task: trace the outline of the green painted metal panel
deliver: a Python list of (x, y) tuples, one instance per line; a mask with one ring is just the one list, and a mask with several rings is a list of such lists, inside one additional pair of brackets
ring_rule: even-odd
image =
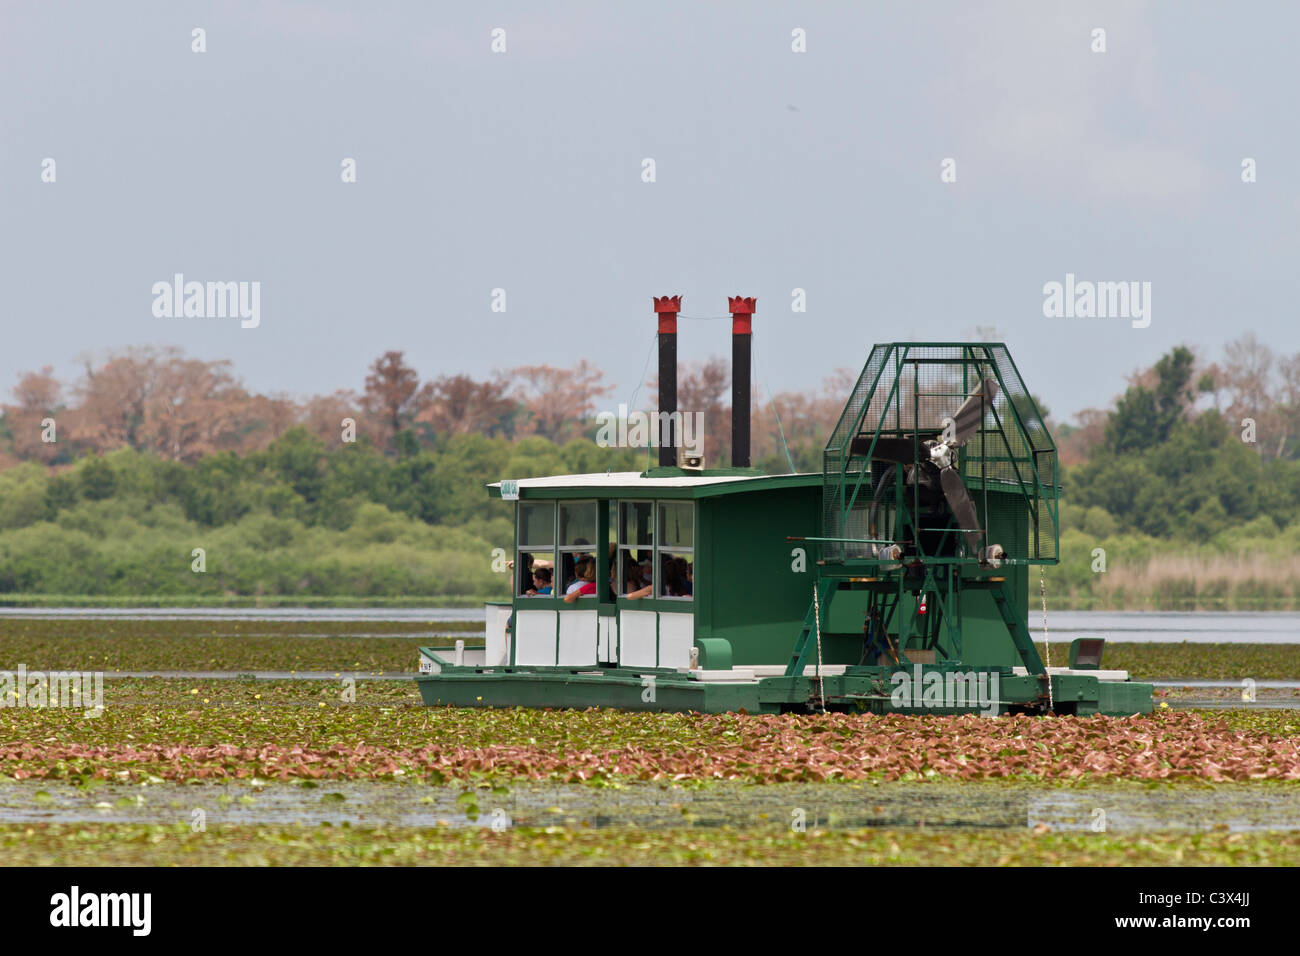
[(708, 683), (662, 675), (656, 677), (652, 686), (641, 676), (625, 672), (603, 675), (458, 672), (417, 677), (417, 685), (427, 706), (569, 708), (608, 707), (622, 710), (721, 713), (743, 710), (755, 714), (761, 710), (757, 683)]
[[(697, 549), (695, 602), (697, 606), (696, 637), (723, 637), (731, 643), (734, 665), (784, 663), (788, 658), (810, 602), (817, 552), (814, 543), (786, 541), (787, 536), (815, 536), (819, 518), (820, 482), (798, 486), (755, 491), (746, 495), (728, 495), (699, 502), (698, 508), (703, 525)], [(798, 546), (807, 552), (806, 571), (792, 571), (792, 550)]]
[[(1019, 654), (990, 594), (986, 591), (965, 590), (962, 596), (963, 623), (962, 627), (963, 661), (974, 666), (1013, 666), (1022, 664)], [(1014, 492), (996, 492), (990, 488), (987, 515), (981, 495), (976, 498), (977, 510), (981, 523), (987, 524), (990, 541), (999, 543), (1028, 541), (1028, 520), (1019, 494)], [(1026, 565), (1013, 565), (999, 569), (998, 576), (1005, 577), (1006, 591), (1028, 621), (1030, 604), (1029, 569)], [(1006, 544), (1007, 551), (1011, 552), (1011, 544)]]

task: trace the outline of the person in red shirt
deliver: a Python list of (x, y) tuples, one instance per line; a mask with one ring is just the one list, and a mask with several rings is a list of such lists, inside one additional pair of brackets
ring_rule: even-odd
[(592, 596), (596, 594), (596, 586), (595, 581), (596, 571), (594, 559), (586, 558), (579, 563), (575, 569), (581, 582), (580, 586), (566, 594), (563, 599), (566, 603), (575, 603), (580, 596)]

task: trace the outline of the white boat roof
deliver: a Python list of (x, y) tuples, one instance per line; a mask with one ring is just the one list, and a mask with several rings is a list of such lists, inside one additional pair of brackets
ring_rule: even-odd
[[(604, 472), (597, 473), (525, 478), (517, 479), (519, 489), (573, 488), (588, 487), (661, 488), (696, 487), (732, 483), (755, 482), (770, 482), (774, 476), (760, 475), (690, 476), (644, 477), (641, 472)], [(500, 481), (491, 483), (487, 487), (500, 489)]]
[[(731, 474), (695, 475), (686, 474), (647, 476), (641, 471), (574, 474), (513, 479), (516, 490), (525, 493), (532, 492), (539, 497), (568, 497), (571, 492), (597, 489), (612, 492), (614, 497), (633, 497), (639, 494), (655, 495), (658, 491), (669, 497), (697, 498), (753, 491), (820, 486), (824, 477), (821, 473), (799, 473), (779, 475)], [(503, 481), (488, 483), (487, 488), (499, 495)], [(995, 488), (1005, 483), (990, 479), (989, 486)]]

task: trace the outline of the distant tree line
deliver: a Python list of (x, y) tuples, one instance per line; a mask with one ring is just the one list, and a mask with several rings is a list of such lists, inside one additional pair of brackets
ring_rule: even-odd
[(1272, 527), (1283, 528), (1297, 521), (1300, 510), (1300, 354), (1280, 358), (1250, 333), (1228, 345), (1221, 363), (1201, 364), (1192, 350), (1180, 345), (1163, 356), (1150, 368), (1137, 373), (1110, 410), (1081, 414), (1084, 426), (1065, 433), (1062, 459), (1073, 464), (1066, 469), (1066, 500), (1076, 507), (1103, 509), (1122, 529), (1156, 537), (1204, 541), (1227, 529), (1264, 517)]
[[(249, 392), (225, 363), (188, 358), (175, 349), (140, 348), (118, 352), (86, 367), (78, 382), (62, 383), (47, 369), (22, 375), (0, 417), (0, 530), (56, 521), (81, 503), (127, 497), (137, 506), (171, 506), (196, 527), (221, 527), (258, 513), (342, 531), (362, 504), (373, 504), (431, 525), (453, 526), (502, 515), (486, 496), (483, 484), (503, 477), (642, 468), (658, 459), (648, 449), (598, 448), (596, 412), (615, 406), (601, 372), (585, 360), (566, 370), (538, 364), (501, 371), (482, 381), (463, 374), (422, 379), (397, 350), (384, 353), (371, 364), (362, 389), (298, 400)], [(1300, 355), (1278, 356), (1251, 334), (1228, 345), (1221, 360), (1210, 364), (1182, 345), (1138, 373), (1110, 408), (1081, 412), (1076, 425), (1050, 426), (1060, 443), (1067, 502), (1084, 510), (1100, 509), (1125, 529), (1160, 537), (1200, 537), (1263, 516), (1283, 528), (1300, 515)], [(753, 464), (771, 473), (820, 470), (823, 444), (853, 386), (856, 371), (840, 369), (813, 392), (753, 393)], [(681, 366), (678, 408), (704, 413), (706, 464), (729, 464), (730, 376), (727, 362), (717, 358)], [(51, 422), (58, 441), (41, 440)], [(652, 408), (655, 382), (643, 389)]]
[(342, 442), (348, 420), (358, 441), (390, 456), (426, 449), (459, 435), (478, 434), (512, 440), (534, 435), (559, 443), (581, 435), (584, 421), (610, 389), (597, 369), (584, 360), (569, 370), (540, 365), (505, 370), (479, 382), (466, 375), (442, 375), (422, 382), (398, 350), (387, 352), (372, 363), (361, 393), (345, 389), (302, 400), (252, 393), (236, 378), (228, 361), (207, 361), (186, 357), (177, 347), (123, 349), (96, 363), (88, 362), (81, 377), (74, 383), (61, 382), (50, 367), (23, 374), (13, 390), (13, 402), (0, 406), (0, 468), (23, 460), (56, 466), (69, 464), (86, 454), (101, 454), (125, 447), (189, 465), (221, 451), (243, 454), (264, 449), (298, 425), (329, 446)]
[[(537, 437), (557, 445), (597, 434), (596, 413), (617, 408), (601, 370), (584, 360), (569, 368), (533, 364), (504, 370), (480, 380), (461, 373), (422, 380), (400, 351), (387, 351), (370, 365), (361, 392), (345, 389), (303, 399), (249, 392), (235, 375), (229, 362), (192, 359), (175, 348), (139, 347), (114, 352), (98, 362), (88, 362), (76, 382), (61, 382), (50, 367), (22, 374), (12, 391), (13, 401), (0, 406), (0, 470), (27, 461), (60, 469), (84, 457), (127, 448), (190, 466), (222, 452), (242, 456), (265, 450), (298, 426), (330, 449), (355, 441), (391, 459), (436, 452), (457, 437), (475, 435), (515, 442)], [(824, 433), (836, 419), (855, 373), (840, 369), (815, 393), (754, 394), (753, 461), (770, 471), (818, 469)], [(730, 376), (727, 362), (715, 358), (683, 365), (679, 378), (678, 409), (704, 415), (706, 465), (727, 465), (730, 460)], [(654, 410), (656, 393), (654, 380), (640, 390), (642, 410)]]

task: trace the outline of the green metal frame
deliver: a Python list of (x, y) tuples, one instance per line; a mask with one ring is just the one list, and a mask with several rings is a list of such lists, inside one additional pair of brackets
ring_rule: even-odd
[[(1003, 343), (905, 342), (874, 346), (872, 355), (885, 349), (885, 360), (881, 361), (869, 389), (864, 392), (857, 413), (850, 419), (851, 402), (841, 414), (825, 452), (824, 459), (839, 461), (834, 476), (841, 490), (836, 497), (839, 527), (847, 525), (866, 481), (870, 488), (876, 477), (870, 470), (871, 455), (883, 433), (904, 429), (885, 429), (884, 420), (892, 405), (896, 420), (902, 421), (901, 384), (910, 365), (913, 375), (912, 401), (913, 443), (919, 453), (920, 386), (919, 370), (922, 365), (961, 367), (963, 391), (952, 393), (953, 398), (964, 398), (972, 387), (976, 368), (991, 371), (1005, 397), (1024, 390), (1019, 403), (1030, 411), (1047, 445), (1039, 448), (1016, 400), (1007, 399), (1012, 421), (1004, 422), (994, 403), (989, 406), (995, 428), (980, 430), (979, 476), (974, 475), (969, 444), (958, 455), (958, 470), (973, 495), (981, 495), (986, 527), (988, 522), (988, 492), (992, 480), (1003, 490), (1019, 490), (1037, 541), (1043, 524), (1038, 502), (1046, 503), (1052, 538), (1051, 557), (1019, 556), (1008, 547), (1009, 560), (1025, 564), (1054, 564), (1059, 562), (1059, 472), (1055, 446), (1009, 352)], [(892, 360), (893, 373), (882, 416), (869, 433), (862, 429), (873, 399)], [(1016, 475), (1014, 483), (988, 477), (987, 466), (991, 462), (1008, 462)], [(960, 358), (914, 357), (911, 351), (923, 349), (960, 349)], [(995, 456), (988, 455), (986, 434), (997, 433), (1007, 454)], [(1007, 429), (1014, 425), (1027, 454), (1017, 456), (1007, 437)], [(855, 438), (871, 434), (867, 455), (854, 455), (850, 449)], [(895, 469), (896, 502), (903, 502), (901, 469)], [(1051, 455), (1051, 475), (1043, 475), (1038, 459)], [(1016, 389), (1011, 389), (1000, 365), (1004, 361), (1015, 378)], [(879, 563), (869, 559), (843, 558), (842, 562), (865, 566)], [(870, 357), (854, 389), (857, 394), (873, 363)], [(919, 487), (913, 485), (913, 508), (919, 510)], [(867, 539), (826, 538), (831, 541), (868, 543)], [(927, 392), (925, 397), (944, 397), (945, 392)], [(978, 565), (974, 555), (961, 560)], [(923, 555), (919, 559), (927, 563), (936, 559)], [(1022, 474), (1020, 464), (1026, 465), (1028, 474)]]
[[(1059, 483), (1055, 445), (1005, 345), (998, 343), (903, 343), (875, 346), (825, 448), (823, 517), (833, 525), (822, 530), (828, 537), (850, 527), (864, 493), (880, 497), (882, 477), (871, 470), (872, 455), (883, 434), (898, 437), (910, 433), (918, 461), (923, 431), (922, 399), (951, 398), (955, 404), (969, 395), (979, 376), (993, 375), (1004, 398), (1002, 413), (992, 402), (977, 434), (958, 453), (957, 468), (973, 497), (982, 502), (984, 545), (990, 544), (990, 490), (1017, 502), (1027, 517), (1029, 540), (1004, 543), (1007, 566), (1059, 563)], [(958, 528), (923, 528), (919, 482), (907, 487), (903, 467), (892, 467), (887, 507), (893, 515), (893, 538), (879, 537), (879, 527), (869, 528), (866, 538), (826, 537), (817, 540), (835, 543), (877, 544), (908, 540), (912, 551), (900, 561), (844, 554), (840, 548), (818, 564), (815, 586), (825, 628), (834, 596), (843, 588), (864, 588), (869, 591), (865, 632), (877, 626), (900, 665), (911, 665), (907, 646), (914, 641), (933, 653), (935, 665), (952, 666), (963, 663), (963, 591), (987, 590), (1029, 675), (1042, 683), (1045, 700), (1047, 675), (1006, 579), (967, 552)], [(807, 666), (815, 639), (814, 605), (811, 601), (785, 671), (785, 678), (795, 679)], [(951, 389), (926, 389), (920, 372), (923, 366), (940, 366), (961, 372)], [(991, 464), (1010, 464), (1011, 479), (989, 474)], [(878, 391), (887, 387), (875, 421), (868, 420)], [(924, 616), (918, 599), (902, 614), (909, 595), (928, 595)], [(922, 532), (943, 532), (927, 554)], [(867, 439), (866, 454), (853, 454), (854, 441)], [(1045, 521), (1050, 524), (1050, 548), (1042, 537)], [(910, 384), (910, 408), (904, 405), (904, 384)]]

